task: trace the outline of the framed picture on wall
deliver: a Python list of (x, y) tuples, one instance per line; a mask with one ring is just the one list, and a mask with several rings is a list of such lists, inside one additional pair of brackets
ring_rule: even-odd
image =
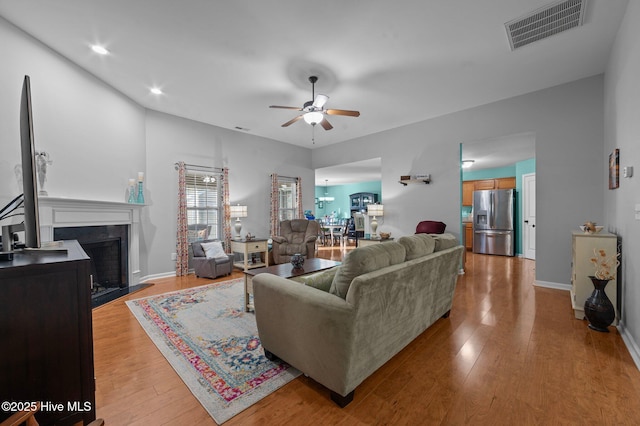
[(616, 148), (609, 156), (609, 189), (615, 189), (619, 187), (619, 149)]

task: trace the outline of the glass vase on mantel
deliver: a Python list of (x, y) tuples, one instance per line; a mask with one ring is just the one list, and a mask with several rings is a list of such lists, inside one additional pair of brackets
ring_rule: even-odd
[(609, 332), (608, 327), (612, 324), (615, 319), (615, 308), (605, 292), (605, 288), (610, 279), (600, 279), (594, 276), (589, 276), (594, 286), (594, 289), (591, 295), (585, 302), (584, 309), (585, 315), (589, 321), (588, 327), (599, 332)]
[(145, 203), (144, 194), (143, 184), (144, 178), (144, 173), (142, 172), (138, 172), (138, 181), (137, 198), (136, 202), (139, 204), (143, 204)]
[(129, 179), (128, 186), (128, 198), (127, 202), (131, 204), (136, 203), (136, 195), (135, 180), (133, 179)]

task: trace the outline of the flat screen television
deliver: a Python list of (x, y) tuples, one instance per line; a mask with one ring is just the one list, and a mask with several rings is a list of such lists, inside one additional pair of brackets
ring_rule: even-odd
[(24, 222), (14, 225), (6, 225), (2, 227), (3, 243), (3, 252), (13, 252), (13, 236), (15, 232), (24, 231), (24, 247), (28, 249), (39, 249), (41, 245), (39, 222), (39, 215), (35, 158), (34, 139), (30, 83), (30, 76), (24, 76), (20, 106), (20, 140), (22, 175), (23, 191), (22, 197), (17, 197), (6, 207), (2, 209), (8, 215), (9, 210), (17, 208), (22, 204), (24, 209)]
[(30, 80), (30, 76), (25, 76), (23, 84), (20, 111), (21, 158), (24, 201), (24, 227), (25, 239), (24, 243), (26, 248), (40, 248), (41, 243), (40, 239), (39, 216), (35, 159), (34, 139), (31, 97)]

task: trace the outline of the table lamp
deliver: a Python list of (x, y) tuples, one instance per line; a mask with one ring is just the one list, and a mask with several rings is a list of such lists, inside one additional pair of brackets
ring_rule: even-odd
[(247, 217), (247, 206), (235, 205), (230, 205), (230, 217), (236, 217), (236, 220), (234, 226), (236, 233), (236, 239), (242, 239), (240, 234), (242, 226), (240, 219), (241, 218)]
[(370, 224), (371, 228), (371, 239), (375, 240), (379, 239), (377, 232), (378, 224), (375, 216), (383, 216), (383, 205), (379, 204), (369, 204), (367, 207), (367, 214), (373, 217)]

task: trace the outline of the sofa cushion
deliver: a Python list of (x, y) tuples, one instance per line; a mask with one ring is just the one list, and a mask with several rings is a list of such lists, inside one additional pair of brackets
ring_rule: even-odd
[(313, 274), (300, 276), (291, 278), (291, 280), (301, 283), (307, 286), (315, 288), (321, 290), (325, 292), (329, 292), (332, 282), (337, 272), (338, 266), (330, 269), (324, 270)]
[(211, 241), (213, 242), (201, 243), (201, 245), (205, 253), (206, 257), (210, 259), (213, 258), (227, 259), (228, 257), (224, 250), (223, 246), (221, 241)]
[(435, 241), (435, 250), (436, 252), (454, 247), (460, 244), (457, 239), (453, 234), (447, 233), (437, 235), (431, 235)]
[(398, 242), (404, 246), (406, 251), (406, 260), (409, 261), (432, 253), (435, 251), (436, 241), (433, 237), (427, 234), (416, 234), (414, 235), (399, 237)]
[(386, 267), (404, 262), (406, 254), (404, 246), (396, 242), (392, 241), (357, 248), (346, 255), (341, 266), (339, 266), (330, 288), (330, 293), (345, 299), (350, 285), (353, 279), (360, 275)]
[(193, 256), (196, 257), (206, 257), (204, 250), (202, 247), (201, 243), (197, 242), (193, 243), (192, 244)]

